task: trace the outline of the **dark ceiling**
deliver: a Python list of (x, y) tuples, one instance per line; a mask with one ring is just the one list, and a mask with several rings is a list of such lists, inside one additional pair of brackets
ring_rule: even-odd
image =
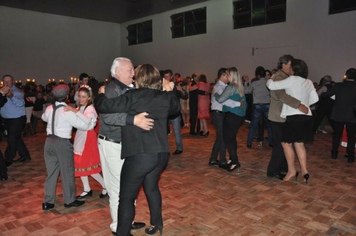
[(132, 20), (151, 15), (182, 7), (187, 6), (206, 1), (208, 0), (0, 0), (0, 5), (27, 10), (46, 13), (68, 16), (103, 21), (121, 23)]

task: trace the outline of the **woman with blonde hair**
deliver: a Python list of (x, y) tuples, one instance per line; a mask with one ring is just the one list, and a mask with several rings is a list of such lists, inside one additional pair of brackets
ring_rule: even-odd
[(223, 124), (223, 137), (224, 141), (229, 153), (230, 157), (230, 163), (228, 164), (226, 169), (230, 172), (234, 171), (241, 166), (238, 160), (237, 151), (237, 142), (236, 137), (239, 127), (244, 123), (244, 119), (246, 112), (246, 99), (244, 93), (244, 88), (241, 76), (237, 68), (236, 67), (232, 67), (227, 70), (227, 77), (230, 84), (226, 87), (221, 95), (214, 93), (215, 99), (220, 103), (222, 103), (229, 99), (236, 101), (243, 102), (243, 107), (233, 107), (223, 106), (223, 111), (225, 114)]

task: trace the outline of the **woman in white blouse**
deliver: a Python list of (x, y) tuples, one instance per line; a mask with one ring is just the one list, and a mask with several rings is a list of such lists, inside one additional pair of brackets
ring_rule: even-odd
[[(309, 177), (309, 173), (307, 169), (307, 156), (304, 143), (313, 139), (312, 128), (312, 114), (310, 108), (307, 114), (305, 114), (300, 111), (285, 104), (284, 103), (280, 117), (286, 118), (286, 120), (281, 139), (288, 165), (288, 172), (283, 181), (288, 181), (295, 176), (297, 180), (299, 172), (297, 172), (294, 164), (295, 154), (293, 148), (294, 145), (301, 168), (301, 172), (307, 184)], [(308, 107), (319, 100), (318, 95), (313, 85), (313, 82), (308, 79), (306, 79), (308, 75), (308, 67), (304, 61), (297, 59), (293, 59), (291, 63), (293, 75), (282, 81), (267, 80), (267, 87), (271, 90), (276, 90), (285, 89), (285, 92), (291, 96), (301, 101), (301, 103)]]

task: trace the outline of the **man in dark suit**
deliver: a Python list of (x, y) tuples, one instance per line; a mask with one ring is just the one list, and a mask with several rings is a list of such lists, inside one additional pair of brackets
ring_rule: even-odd
[(331, 154), (331, 159), (336, 159), (338, 154), (338, 150), (344, 127), (346, 126), (347, 137), (348, 141), (347, 146), (347, 154), (349, 163), (353, 163), (355, 158), (354, 155), (355, 144), (356, 124), (356, 118), (353, 113), (354, 108), (356, 105), (356, 68), (351, 68), (346, 71), (346, 80), (342, 82), (337, 84), (329, 90), (321, 95), (322, 98), (327, 98), (331, 96), (335, 95), (335, 103), (331, 115), (331, 119), (335, 122)]

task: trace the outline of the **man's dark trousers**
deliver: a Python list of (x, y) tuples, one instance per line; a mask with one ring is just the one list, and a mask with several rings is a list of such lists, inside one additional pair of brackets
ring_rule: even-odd
[(281, 143), (281, 139), (284, 126), (284, 123), (270, 121), (271, 126), (272, 130), (272, 136), (273, 146), (271, 158), (268, 166), (267, 173), (268, 176), (273, 176), (278, 174), (282, 171), (288, 172), (288, 167), (283, 148)]
[[(201, 132), (200, 131), (200, 123), (198, 119), (197, 121), (198, 110), (197, 108), (195, 109), (190, 108), (190, 134), (197, 133)], [(195, 130), (196, 126), (197, 128), (195, 132)]]
[(28, 150), (25, 144), (22, 139), (21, 134), (21, 132), (26, 123), (26, 116), (21, 116), (23, 117), (8, 119), (3, 119), (8, 134), (7, 137), (7, 141), (8, 145), (6, 150), (4, 154), (5, 154), (5, 158), (8, 162), (12, 162), (15, 157), (17, 152), (19, 153), (20, 157), (26, 159), (30, 158), (30, 155)]
[(224, 113), (222, 112), (216, 111), (212, 111), (211, 114), (211, 120), (216, 130), (216, 138), (213, 147), (210, 159), (210, 161), (216, 161), (219, 153), (220, 153), (220, 163), (226, 163), (226, 147), (223, 138), (223, 127)]

